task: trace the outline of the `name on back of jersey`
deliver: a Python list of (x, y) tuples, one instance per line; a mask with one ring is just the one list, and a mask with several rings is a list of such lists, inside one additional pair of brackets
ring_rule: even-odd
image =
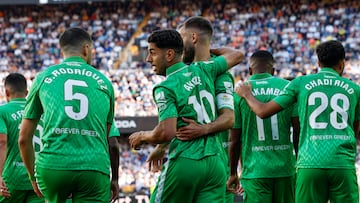
[(349, 84), (341, 80), (329, 78), (325, 78), (321, 79), (316, 79), (312, 80), (304, 85), (307, 90), (310, 90), (316, 87), (321, 86), (336, 86), (344, 89), (348, 94), (352, 94), (354, 93), (354, 89), (350, 87), (349, 88)]
[(102, 78), (95, 72), (86, 69), (74, 68), (60, 68), (51, 72), (51, 76), (46, 77), (44, 81), (45, 83), (50, 84), (59, 76), (67, 74), (68, 75), (80, 75), (88, 77), (93, 79), (97, 81), (97, 83), (100, 87), (100, 89), (105, 90), (103, 89), (107, 90), (108, 88), (106, 84)]
[(24, 110), (21, 110), (17, 111), (11, 114), (11, 116), (13, 120), (17, 120), (22, 119), (22, 118), (24, 114)]
[(255, 96), (262, 95), (272, 95), (276, 96), (280, 95), (283, 91), (281, 89), (275, 88), (269, 88), (271, 87), (267, 88), (262, 87), (260, 88), (255, 88), (252, 90), (252, 94)]
[(191, 91), (196, 85), (202, 85), (202, 82), (200, 77), (198, 76), (194, 76), (191, 80), (187, 81), (184, 85), (184, 87), (187, 91)]

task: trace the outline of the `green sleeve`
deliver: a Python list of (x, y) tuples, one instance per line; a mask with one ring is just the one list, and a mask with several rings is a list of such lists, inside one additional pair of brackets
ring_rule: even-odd
[(284, 88), (284, 92), (278, 96), (273, 99), (273, 101), (279, 105), (284, 109), (289, 107), (294, 104), (297, 100), (297, 90), (298, 92), (297, 85), (299, 80), (296, 80), (296, 79), (291, 82)]
[(224, 57), (223, 56), (219, 56), (217, 57), (212, 59), (214, 63), (214, 67), (215, 66), (212, 70), (214, 75), (214, 79), (215, 78), (220, 75), (224, 73), (228, 70), (228, 65)]
[(5, 114), (0, 110), (0, 133), (5, 134), (9, 133), (7, 131), (7, 130), (5, 118), (4, 119)]
[(25, 106), (23, 118), (32, 119), (40, 119), (41, 116), (43, 112), (43, 108), (41, 103), (39, 95), (39, 91), (43, 81), (43, 77), (42, 74), (39, 74), (35, 79), (30, 89), (29, 95), (28, 95), (26, 104)]
[(110, 133), (109, 132), (109, 137), (120, 137), (120, 133), (118, 129), (118, 128), (115, 127), (115, 120), (111, 126)]
[(156, 104), (158, 109), (158, 113), (159, 121), (160, 122), (166, 119), (174, 117), (178, 117), (178, 114), (176, 106), (176, 99), (174, 94), (166, 88), (162, 86), (156, 86), (154, 89), (154, 100)]
[(227, 108), (233, 110), (234, 108), (233, 94), (234, 90), (234, 80), (232, 76), (229, 72), (225, 72), (217, 77), (215, 81), (215, 87), (216, 101), (217, 109), (219, 110), (225, 108)]

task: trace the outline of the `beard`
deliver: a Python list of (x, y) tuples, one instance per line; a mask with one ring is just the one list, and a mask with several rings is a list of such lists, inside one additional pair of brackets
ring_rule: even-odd
[(195, 55), (195, 48), (190, 46), (186, 46), (188, 47), (184, 47), (183, 58), (183, 62), (186, 64), (191, 64), (193, 62)]

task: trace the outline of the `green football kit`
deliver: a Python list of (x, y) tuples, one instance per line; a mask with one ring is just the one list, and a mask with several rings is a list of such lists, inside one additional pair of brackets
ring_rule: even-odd
[[(38, 198), (33, 189), (23, 162), (21, 158), (19, 149), (18, 145), (19, 131), (19, 127), (22, 119), (24, 107), (26, 102), (26, 98), (15, 98), (10, 101), (6, 104), (0, 106), (0, 133), (7, 135), (7, 147), (6, 158), (3, 170), (2, 177), (10, 193), (11, 197), (9, 198), (0, 197), (0, 202), (23, 202), (30, 203), (45, 202), (44, 198)], [(39, 141), (39, 135), (37, 132), (33, 138), (34, 147), (38, 148), (41, 144)], [(38, 130), (39, 128), (42, 126), (38, 126)]]
[[(294, 148), (291, 139), (291, 121), (292, 117), (297, 117), (297, 108), (293, 105), (274, 115), (268, 118), (264, 119), (259, 118), (250, 108), (245, 100), (235, 94), (235, 120), (234, 129), (241, 129), (242, 150), (241, 155), (242, 158), (241, 163), (242, 168), (241, 179), (242, 186), (244, 190), (244, 203), (261, 202), (285, 202), (294, 202), (294, 198), (295, 188), (294, 190), (295, 161)], [(268, 73), (254, 74), (249, 78), (252, 88), (252, 92), (256, 99), (262, 102), (267, 102), (274, 98), (281, 93), (289, 81), (275, 77)]]
[[(218, 113), (221, 109), (222, 109), (226, 108), (232, 110), (234, 110), (234, 101), (233, 97), (234, 81), (233, 77), (229, 72), (225, 72), (225, 73), (218, 76), (215, 81), (215, 85), (216, 105)], [(219, 134), (219, 139), (221, 143), (223, 150), (223, 157), (225, 165), (226, 171), (226, 177), (228, 178), (230, 175), (230, 168), (228, 155), (229, 141), (229, 130), (228, 130), (217, 133)], [(232, 192), (226, 191), (226, 197), (225, 195), (226, 201), (224, 202), (234, 202), (234, 195)]]
[(116, 128), (115, 124), (115, 120), (111, 126), (109, 134), (109, 137), (120, 137), (120, 133), (118, 129), (119, 128)]
[[(161, 173), (154, 192), (151, 196), (151, 203), (157, 203), (163, 202), (170, 203), (186, 203), (225, 202), (225, 190), (226, 174), (221, 154), (223, 150), (221, 146), (218, 134), (205, 136), (191, 141), (182, 141), (174, 137), (169, 144), (169, 160), (165, 163)], [(227, 64), (224, 58), (220, 56), (212, 61), (202, 62), (196, 62), (188, 66), (183, 63), (178, 63), (166, 69), (166, 80), (155, 86), (153, 91), (159, 114), (159, 122), (169, 118), (177, 117), (177, 127), (179, 128), (188, 124), (182, 120), (183, 117), (195, 120), (200, 124), (210, 123), (216, 119), (216, 115), (214, 80), (219, 75), (227, 70)]]
[[(334, 69), (324, 67), (319, 73), (296, 78), (287, 87), (283, 94), (273, 100), (284, 108), (297, 101), (299, 107), (300, 133), (298, 159), (297, 164), (298, 171), (296, 183), (296, 203), (309, 202), (327, 202), (328, 198), (332, 202), (358, 202), (358, 189), (355, 172), (356, 140), (356, 136), (354, 133), (353, 123), (360, 120), (359, 104), (360, 98), (360, 87), (356, 84), (349, 80), (340, 76)], [(343, 184), (339, 184), (339, 180), (343, 180)], [(324, 191), (323, 188), (329, 188)]]
[[(85, 189), (90, 198), (99, 187), (110, 188), (110, 182), (109, 176), (110, 170), (110, 162), (108, 150), (107, 132), (107, 125), (113, 123), (114, 115), (114, 91), (111, 82), (100, 72), (93, 67), (89, 65), (80, 57), (69, 57), (59, 64), (50, 67), (39, 74), (35, 79), (32, 85), (25, 108), (24, 118), (31, 119), (39, 119), (41, 115), (44, 121), (42, 141), (43, 148), (36, 158), (36, 177), (41, 191), (43, 191), (45, 198), (50, 202), (62, 201), (69, 195), (53, 189), (60, 188), (66, 184)], [(84, 177), (78, 179), (65, 178), (65, 183), (59, 179), (54, 178), (47, 180), (43, 178), (49, 176), (52, 170), (64, 174), (68, 171), (89, 171), (96, 172), (99, 177), (87, 177), (97, 180), (107, 175), (108, 179), (99, 185), (90, 189), (86, 189), (86, 184), (81, 181)], [(102, 199), (93, 199), (94, 202), (108, 202), (110, 198), (110, 190), (104, 193)], [(76, 200), (77, 194), (82, 197), (84, 191), (76, 191), (71, 194)], [(48, 182), (54, 180), (56, 182)]]

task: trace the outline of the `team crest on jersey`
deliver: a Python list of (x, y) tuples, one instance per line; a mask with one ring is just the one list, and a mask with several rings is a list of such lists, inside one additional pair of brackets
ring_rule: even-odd
[(166, 104), (166, 100), (164, 92), (160, 92), (156, 94), (155, 97), (157, 107), (159, 111), (164, 111), (162, 110), (166, 109), (167, 105)]
[(228, 94), (232, 94), (234, 89), (233, 84), (230, 82), (224, 82), (224, 86), (226, 89), (226, 93)]

